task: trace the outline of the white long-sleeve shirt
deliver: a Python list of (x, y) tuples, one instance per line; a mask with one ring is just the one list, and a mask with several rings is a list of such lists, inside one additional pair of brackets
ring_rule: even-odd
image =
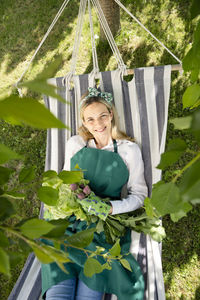
[[(117, 140), (118, 153), (121, 157), (126, 165), (129, 171), (129, 178), (127, 184), (127, 196), (121, 200), (110, 201), (112, 205), (113, 209), (112, 215), (133, 211), (139, 208), (144, 204), (144, 200), (147, 196), (147, 188), (146, 183), (144, 177), (144, 167), (140, 149), (136, 143), (123, 139), (125, 140)], [(66, 146), (64, 170), (70, 170), (70, 161), (73, 156), (87, 144), (82, 137), (78, 135), (72, 137), (67, 141)], [(113, 141), (106, 146), (101, 149), (109, 151), (114, 151)], [(91, 139), (88, 143), (88, 147), (96, 148), (95, 140)]]

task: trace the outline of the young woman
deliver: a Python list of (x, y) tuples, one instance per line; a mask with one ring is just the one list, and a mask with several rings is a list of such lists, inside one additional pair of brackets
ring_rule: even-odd
[[(79, 130), (79, 135), (74, 136), (69, 139), (66, 146), (66, 156), (64, 169), (67, 170), (73, 169), (77, 165), (84, 170), (84, 177), (90, 181), (90, 185), (95, 194), (103, 198), (110, 197), (110, 214), (119, 214), (134, 211), (142, 206), (144, 199), (147, 195), (147, 188), (144, 177), (144, 171), (143, 162), (139, 146), (129, 137), (118, 129), (116, 112), (112, 102), (113, 101), (112, 94), (108, 93), (102, 93), (94, 88), (88, 88), (89, 92), (83, 96), (80, 105), (80, 116), (82, 121), (82, 125)], [(101, 300), (105, 292), (117, 295), (119, 300), (142, 300), (144, 296), (144, 280), (139, 266), (131, 254), (126, 257), (131, 265), (133, 272), (127, 271), (119, 262), (115, 261), (112, 265), (112, 270), (106, 269), (102, 272), (91, 277), (86, 277), (83, 272), (83, 267), (86, 257), (77, 251), (72, 251), (70, 258), (76, 263), (72, 264), (66, 264), (67, 274), (60, 270), (55, 264), (42, 265), (42, 273), (43, 291), (46, 292), (46, 300)], [(105, 235), (103, 232), (99, 234), (95, 233), (93, 241), (90, 246), (92, 250), (97, 246), (103, 247), (107, 250), (113, 246), (106, 242)], [(131, 237), (128, 229), (125, 236), (120, 239), (121, 250), (124, 254), (129, 251)], [(78, 222), (72, 217), (71, 221), (74, 222), (72, 230), (80, 231), (85, 228), (83, 222)], [(127, 196), (121, 200), (121, 190), (126, 184), (127, 188)]]

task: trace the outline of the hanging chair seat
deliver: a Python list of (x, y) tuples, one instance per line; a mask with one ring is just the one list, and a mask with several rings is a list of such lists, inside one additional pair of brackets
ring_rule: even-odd
[[(160, 160), (161, 153), (164, 152), (166, 136), (168, 109), (170, 90), (171, 66), (153, 67), (134, 69), (135, 77), (129, 82), (124, 81), (119, 70), (103, 72), (99, 73), (100, 77), (100, 90), (113, 93), (115, 105), (119, 113), (121, 129), (125, 131), (129, 135), (134, 137), (141, 148), (144, 162), (145, 177), (148, 187), (150, 196), (153, 184), (160, 180), (162, 171), (156, 168)], [(87, 91), (88, 86), (94, 86), (95, 82), (94, 77), (90, 74), (79, 75), (73, 77), (74, 88), (71, 90), (63, 83), (63, 77), (51, 79), (50, 82), (58, 87), (58, 93), (65, 99), (71, 102), (70, 106), (60, 102), (53, 98), (45, 97), (46, 105), (54, 115), (71, 128), (71, 131), (54, 129), (49, 129), (47, 136), (47, 146), (45, 170), (53, 170), (60, 172), (64, 166), (65, 160), (65, 145), (67, 140), (70, 136), (75, 135), (80, 124), (78, 104), (81, 95)], [(165, 296), (161, 260), (160, 245), (147, 235), (132, 232), (132, 240), (130, 251), (134, 256), (140, 265), (145, 279), (146, 288), (145, 299), (154, 300), (164, 300)], [(41, 285), (40, 264), (33, 254), (31, 254), (17, 283), (9, 297), (8, 300), (38, 300), (41, 296)], [(105, 295), (105, 299), (116, 299), (114, 295)]]

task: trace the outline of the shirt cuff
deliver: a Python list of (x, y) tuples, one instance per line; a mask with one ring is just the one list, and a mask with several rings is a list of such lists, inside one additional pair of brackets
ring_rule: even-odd
[(131, 205), (125, 200), (118, 200), (110, 201), (111, 204), (113, 209), (112, 208), (112, 213), (111, 215), (119, 214), (134, 211), (137, 209), (138, 209), (143, 206), (143, 201), (140, 200), (136, 198), (132, 201)]

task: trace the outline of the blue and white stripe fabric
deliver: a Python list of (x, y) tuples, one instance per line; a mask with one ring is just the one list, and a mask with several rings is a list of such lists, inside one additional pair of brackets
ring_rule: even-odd
[[(160, 160), (160, 156), (164, 151), (165, 146), (168, 112), (168, 106), (170, 93), (171, 71), (171, 66), (160, 66), (134, 69), (134, 75), (132, 80), (128, 82), (124, 81), (120, 71), (119, 70), (103, 72), (99, 73), (100, 79), (100, 87), (101, 91), (111, 92), (114, 97), (114, 102), (120, 118), (120, 125), (122, 130), (126, 131), (129, 136), (134, 136), (141, 148), (144, 162), (145, 172), (145, 177), (148, 187), (150, 197), (153, 184), (160, 180), (161, 176), (161, 171), (156, 168)], [(47, 138), (46, 159), (45, 169), (50, 170), (61, 171), (63, 167), (65, 158), (65, 142), (70, 136), (75, 135), (80, 124), (79, 113), (79, 99), (87, 90), (89, 86), (93, 87), (96, 82), (91, 74), (73, 76), (74, 89), (69, 90), (63, 82), (63, 77), (48, 80), (57, 87), (57, 91), (62, 97), (71, 102), (72, 105), (66, 105), (51, 98), (45, 96), (45, 101), (46, 105), (52, 113), (70, 127), (72, 131), (52, 129), (48, 130)], [(142, 269), (146, 283), (146, 290), (144, 300), (164, 300), (165, 296), (162, 267), (160, 245), (148, 236), (132, 232), (132, 241), (130, 250), (139, 263)], [(32, 253), (28, 259), (16, 284), (7, 300), (39, 300), (41, 296), (41, 287), (40, 264)], [(105, 300), (109, 299), (113, 300), (118, 299), (113, 295), (105, 295)]]

